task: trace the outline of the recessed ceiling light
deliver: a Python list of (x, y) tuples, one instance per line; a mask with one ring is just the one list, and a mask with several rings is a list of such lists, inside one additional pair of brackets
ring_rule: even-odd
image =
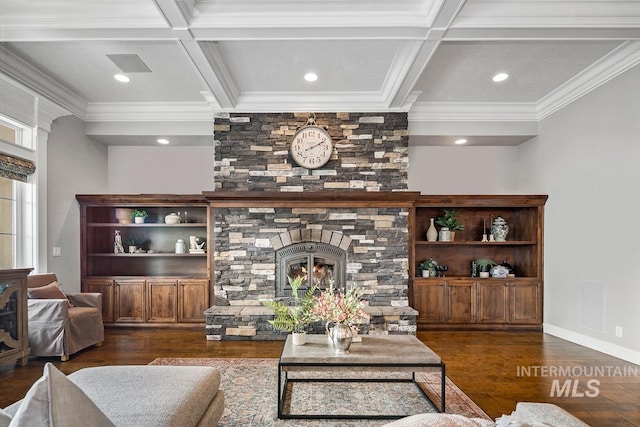
[(462, 139), (458, 139), (454, 141), (454, 144), (459, 145), (465, 144), (467, 143), (467, 139), (461, 138)]
[(495, 75), (494, 75), (492, 79), (495, 82), (501, 82), (506, 80), (509, 76), (507, 73), (499, 73)]
[(314, 73), (310, 72), (306, 74), (305, 74), (304, 78), (306, 81), (313, 82), (317, 80), (318, 79), (318, 75)]
[(126, 83), (130, 81), (129, 77), (123, 74), (115, 74), (114, 77), (117, 81), (121, 82)]
[(160, 144), (166, 145), (171, 143), (170, 142), (170, 141), (166, 139), (162, 138), (158, 139), (157, 138), (157, 142)]

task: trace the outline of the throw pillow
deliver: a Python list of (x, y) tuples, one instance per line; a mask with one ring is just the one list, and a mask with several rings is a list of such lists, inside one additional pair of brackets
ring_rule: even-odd
[(33, 288), (28, 288), (28, 294), (29, 298), (34, 299), (63, 299), (67, 301), (70, 307), (72, 306), (66, 295), (60, 287), (58, 281), (53, 282), (44, 286)]
[(0, 427), (8, 427), (11, 421), (11, 416), (1, 409), (0, 410)]
[(37, 380), (27, 393), (20, 407), (8, 427), (56, 426), (81, 427), (81, 426), (110, 427), (115, 426), (76, 384), (72, 382), (50, 362), (45, 364), (43, 376)]

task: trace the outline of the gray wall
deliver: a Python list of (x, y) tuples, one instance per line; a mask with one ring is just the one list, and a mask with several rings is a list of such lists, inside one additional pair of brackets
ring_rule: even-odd
[(515, 173), (518, 167), (517, 160), (518, 147), (514, 147), (432, 146), (409, 146), (409, 168), (408, 173), (409, 189), (427, 194), (512, 194), (517, 192)]
[[(55, 272), (65, 292), (80, 292), (80, 247), (79, 224), (79, 206), (75, 198), (77, 193), (108, 193), (107, 180), (107, 166), (108, 158), (107, 147), (85, 135), (84, 121), (72, 116), (58, 118), (54, 121), (47, 143), (47, 209), (48, 271)], [(62, 257), (52, 257), (52, 247), (61, 247)]]
[[(576, 342), (640, 363), (640, 268), (640, 229), (637, 225), (637, 215), (640, 205), (638, 195), (640, 148), (640, 99), (636, 90), (640, 81), (639, 65), (540, 122), (538, 137), (520, 147), (518, 155), (517, 186), (519, 192), (546, 192), (550, 195), (546, 207), (545, 238), (545, 330)], [(615, 326), (622, 326), (623, 337), (615, 337)]]
[(199, 194), (203, 191), (212, 191), (214, 187), (214, 151), (212, 142), (211, 146), (153, 146), (149, 147), (137, 146), (128, 147), (118, 146), (109, 146), (108, 151), (108, 188), (110, 193), (183, 194)]

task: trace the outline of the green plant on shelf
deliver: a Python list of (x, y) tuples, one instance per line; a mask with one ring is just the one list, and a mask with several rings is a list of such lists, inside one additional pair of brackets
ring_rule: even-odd
[(140, 247), (144, 244), (146, 240), (143, 239), (135, 236), (128, 236), (124, 241), (124, 243), (128, 246), (135, 246)]
[(464, 225), (457, 219), (457, 215), (459, 210), (453, 209), (444, 209), (444, 216), (437, 218), (436, 223), (437, 224), (443, 227), (447, 227), (451, 231), (461, 230), (460, 231), (464, 230)]
[(498, 264), (494, 261), (486, 258), (476, 259), (476, 264), (480, 271), (489, 271), (491, 267), (492, 267)]
[(132, 219), (137, 217), (146, 218), (149, 216), (145, 210), (140, 210), (136, 209), (132, 211), (131, 216)]

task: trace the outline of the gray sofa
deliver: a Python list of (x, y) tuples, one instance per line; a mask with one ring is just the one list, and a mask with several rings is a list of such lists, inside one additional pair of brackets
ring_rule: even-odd
[(164, 427), (215, 426), (224, 412), (224, 393), (220, 389), (220, 371), (214, 367), (194, 366), (110, 366), (85, 368), (66, 376), (55, 368), (51, 363), (46, 363), (43, 376), (31, 388), (24, 399), (0, 411), (0, 427), (5, 427), (12, 421), (11, 427), (43, 425), (75, 426)]
[(58, 355), (62, 361), (67, 361), (70, 355), (90, 346), (95, 345), (100, 346), (104, 340), (104, 330), (102, 318), (102, 295), (98, 293), (73, 293), (65, 294), (60, 288), (55, 274), (47, 273), (43, 274), (28, 275), (27, 280), (29, 297), (28, 302), (28, 322), (29, 344), (32, 355), (49, 357)]
[(515, 410), (509, 415), (504, 415), (494, 421), (477, 418), (467, 418), (461, 415), (445, 414), (421, 414), (408, 417), (386, 424), (385, 427), (509, 427), (588, 427), (590, 426), (563, 409), (553, 404), (546, 403), (518, 402)]

